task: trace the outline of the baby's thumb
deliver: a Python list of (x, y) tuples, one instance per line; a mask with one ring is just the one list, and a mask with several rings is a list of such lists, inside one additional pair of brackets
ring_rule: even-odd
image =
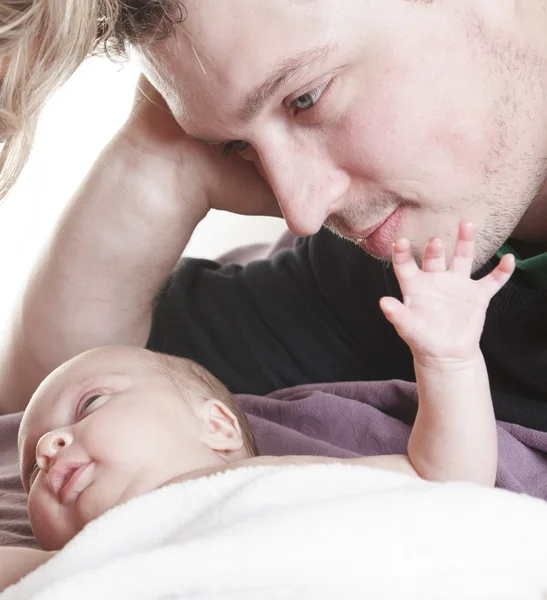
[(380, 307), (388, 321), (395, 325), (397, 318), (398, 314), (400, 314), (400, 307), (404, 306), (395, 298), (391, 297), (382, 297), (380, 300)]
[(392, 297), (384, 297), (380, 299), (380, 307), (388, 321), (394, 326), (400, 336), (405, 340), (405, 334), (412, 329), (408, 321), (409, 316), (407, 307), (397, 299)]

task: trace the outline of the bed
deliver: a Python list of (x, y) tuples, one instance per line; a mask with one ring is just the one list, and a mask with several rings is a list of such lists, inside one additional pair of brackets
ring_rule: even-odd
[[(547, 434), (500, 422), (498, 426), (500, 457), (497, 485), (505, 489), (489, 490), (468, 484), (434, 484), (366, 468), (336, 465), (305, 467), (255, 467), (167, 487), (116, 508), (89, 525), (58, 556), (0, 596), (0, 600), (82, 598), (334, 598), (493, 598), (538, 599), (547, 597), (544, 541), (547, 537)], [(403, 381), (301, 386), (262, 397), (240, 396), (239, 401), (249, 416), (262, 454), (311, 454), (343, 457), (404, 452), (416, 408), (416, 386)], [(35, 546), (26, 516), (25, 497), (17, 478), (16, 435), (20, 414), (0, 418), (0, 545)]]
[[(544, 557), (547, 529), (547, 434), (498, 422), (499, 460), (496, 491), (467, 484), (434, 484), (371, 469), (338, 465), (298, 467), (255, 467), (171, 486), (133, 500), (93, 522), (51, 561), (0, 596), (0, 600), (112, 598), (292, 599), (352, 598), (481, 599), (547, 600), (547, 570)], [(264, 397), (245, 395), (237, 397), (249, 419), (262, 455), (314, 455), (344, 458), (405, 452), (417, 405), (416, 385), (402, 381), (308, 385), (279, 391)], [(19, 481), (16, 440), (21, 414), (0, 417), (0, 545), (37, 547), (28, 522), (25, 494)], [(259, 246), (230, 253), (223, 260), (244, 263), (291, 243), (289, 234), (271, 249)]]

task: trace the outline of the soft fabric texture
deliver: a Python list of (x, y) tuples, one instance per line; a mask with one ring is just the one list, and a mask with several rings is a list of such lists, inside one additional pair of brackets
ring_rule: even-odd
[[(406, 453), (409, 438), (417, 407), (417, 385), (399, 381), (308, 385), (275, 392), (266, 397), (243, 395), (238, 396), (241, 406), (248, 415), (262, 455), (314, 455), (347, 458), (358, 456)], [(535, 431), (516, 425), (498, 422), (498, 437), (499, 459), (496, 485), (505, 489), (525, 493), (547, 500), (547, 433)]]
[(547, 504), (529, 497), (467, 484), (433, 484), (403, 475), (354, 466), (316, 465), (305, 467), (256, 467), (236, 470), (160, 489), (106, 513), (87, 527), (54, 558), (0, 596), (1, 600), (165, 599), (169, 598), (258, 600), (355, 598), (437, 600), (497, 599), (543, 600), (547, 587), (544, 544), (547, 537)]
[(528, 286), (538, 289), (547, 284), (547, 252), (527, 258), (521, 258), (519, 254), (509, 242), (506, 242), (498, 252), (497, 255), (500, 258), (507, 254), (514, 254), (516, 269), (522, 272), (522, 279), (526, 282)]
[(0, 546), (17, 546), (38, 547), (32, 535), (28, 518), (26, 494), (22, 487), (19, 470), (17, 447), (17, 434), (22, 414), (0, 416)]
[[(239, 396), (238, 400), (249, 417), (260, 451), (264, 455), (285, 455), (289, 454), (330, 456), (344, 458), (383, 454), (405, 453), (413, 419), (416, 411), (416, 388), (414, 384), (394, 381), (303, 386), (277, 392), (267, 397), (253, 396)], [(512, 425), (500, 424), (498, 428), (499, 452), (498, 485), (507, 489), (527, 493), (547, 500), (547, 434)], [(16, 434), (19, 417), (0, 417), (0, 438), (3, 442), (4, 452), (0, 449), (0, 473), (4, 473), (0, 495), (0, 545), (35, 545), (26, 516), (26, 496), (19, 481), (16, 460)]]
[[(234, 392), (261, 395), (296, 385), (345, 381), (415, 380), (411, 352), (379, 310), (379, 299), (386, 295), (400, 297), (400, 291), (393, 271), (355, 246), (324, 230), (308, 238), (285, 238), (288, 248), (277, 245), (265, 260), (246, 261), (258, 256), (254, 247), (246, 258), (242, 250), (218, 262), (189, 258), (183, 261), (158, 300), (149, 343), (149, 348), (191, 358), (204, 365)], [(497, 419), (547, 432), (547, 284), (535, 290), (526, 283), (523, 271), (517, 271), (508, 284), (493, 298), (488, 311), (481, 343), (489, 373)], [(493, 268), (498, 260), (495, 256), (479, 275)]]
[[(382, 293), (399, 294), (392, 271), (351, 245), (324, 231), (304, 240), (287, 234), (271, 247), (259, 245), (235, 249), (215, 262), (187, 258), (167, 285), (157, 307), (150, 345), (157, 350), (181, 354), (203, 362), (234, 390), (262, 394), (241, 396), (242, 407), (248, 412), (263, 454), (305, 454), (347, 457), (405, 451), (415, 408), (415, 386), (404, 382), (306, 385), (263, 396), (268, 391), (300, 383), (399, 378), (413, 380), (411, 355), (379, 311), (377, 300)], [(547, 430), (547, 350), (546, 320), (541, 318), (546, 291), (527, 291), (518, 275), (494, 302), (488, 316), (483, 345), (491, 374), (497, 413), (508, 420)], [(516, 425), (499, 425), (500, 452), (498, 485), (547, 499), (547, 434)], [(19, 481), (16, 438), (20, 415), (0, 417), (0, 545), (36, 546), (28, 522), (25, 494)], [(523, 318), (526, 326), (519, 330)]]

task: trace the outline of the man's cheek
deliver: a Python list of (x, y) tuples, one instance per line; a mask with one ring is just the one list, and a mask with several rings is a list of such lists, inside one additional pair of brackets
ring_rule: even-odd
[(364, 119), (356, 116), (340, 122), (336, 135), (330, 139), (329, 150), (334, 162), (357, 177), (380, 183), (393, 177), (399, 170), (401, 164), (404, 160), (405, 149), (397, 143), (391, 127), (384, 127), (381, 122), (374, 122), (374, 119)]

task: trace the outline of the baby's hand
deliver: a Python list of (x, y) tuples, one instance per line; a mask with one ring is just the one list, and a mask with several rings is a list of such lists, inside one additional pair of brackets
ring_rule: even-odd
[(479, 351), (479, 344), (488, 305), (491, 299), (509, 279), (516, 267), (513, 255), (505, 255), (493, 271), (478, 281), (470, 278), (474, 256), (474, 227), (469, 221), (463, 221), (460, 225), (455, 251), (449, 269), (446, 269), (446, 253), (442, 240), (435, 238), (431, 239), (425, 247), (422, 270), (419, 268), (413, 257), (408, 239), (400, 239), (394, 244), (393, 257), (394, 269), (402, 291), (404, 304), (391, 297), (381, 298), (380, 305), (387, 319), (392, 323), (403, 340), (409, 345), (415, 360), (426, 363), (437, 362), (460, 362), (473, 358)]

